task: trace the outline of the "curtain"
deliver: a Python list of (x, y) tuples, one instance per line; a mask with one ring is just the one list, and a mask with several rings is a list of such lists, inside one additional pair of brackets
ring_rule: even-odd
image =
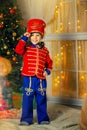
[(46, 23), (50, 22), (53, 17), (55, 9), (55, 8), (57, 1), (58, 0), (17, 0), (18, 5), (21, 10), (24, 20), (25, 25), (27, 21), (32, 18), (39, 18), (43, 19)]

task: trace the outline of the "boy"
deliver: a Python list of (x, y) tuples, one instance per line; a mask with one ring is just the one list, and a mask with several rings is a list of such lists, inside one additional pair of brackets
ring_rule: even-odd
[(45, 46), (43, 42), (41, 42), (42, 39), (44, 35), (44, 30), (46, 26), (46, 24), (43, 20), (39, 19), (30, 19), (28, 22), (27, 27), (27, 31), (24, 35), (19, 41), (15, 49), (15, 52), (18, 54), (23, 56), (23, 65), (22, 69), (23, 81), (23, 91), (22, 108), (22, 114), (20, 122), (20, 125), (29, 125), (33, 123), (33, 99), (35, 95), (37, 111), (38, 124), (49, 124), (50, 122), (49, 117), (47, 113), (47, 100), (46, 91), (47, 85), (46, 76), (50, 74), (51, 73), (52, 65), (52, 59), (50, 58), (48, 49)]

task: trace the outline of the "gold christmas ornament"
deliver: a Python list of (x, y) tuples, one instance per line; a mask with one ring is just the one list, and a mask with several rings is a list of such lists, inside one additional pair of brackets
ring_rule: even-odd
[(8, 55), (10, 55), (10, 51), (8, 49), (7, 54)]
[(0, 76), (5, 76), (9, 74), (12, 68), (10, 61), (8, 59), (1, 57), (0, 58)]
[(17, 8), (17, 6), (15, 6), (12, 8), (16, 10)]
[(5, 44), (3, 48), (6, 49), (9, 47), (6, 45)]
[(12, 35), (14, 37), (17, 35), (16, 32), (13, 32)]

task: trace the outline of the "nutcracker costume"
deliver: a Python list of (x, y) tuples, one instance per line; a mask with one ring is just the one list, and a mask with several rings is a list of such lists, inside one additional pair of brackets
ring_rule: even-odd
[[(50, 57), (48, 49), (45, 46), (43, 42), (41, 42), (36, 45), (29, 41), (27, 36), (23, 36), (19, 41), (17, 45), (16, 44), (15, 52), (20, 55), (23, 56), (23, 64), (21, 74), (22, 72), (23, 78), (23, 89), (22, 106), (22, 114), (20, 122), (21, 125), (28, 125), (33, 123), (33, 100), (35, 95), (36, 102), (37, 116), (38, 124), (45, 124), (50, 122), (49, 117), (47, 113), (47, 97), (46, 93), (47, 83), (46, 78), (43, 74), (44, 70), (49, 75), (51, 71), (50, 71), (52, 68), (52, 60)], [(37, 32), (41, 34), (43, 38), (44, 33), (44, 29), (46, 26), (45, 22), (43, 20), (39, 19), (31, 19), (30, 21), (29, 19), (27, 26), (28, 26), (27, 30), (30, 34), (34, 32)]]

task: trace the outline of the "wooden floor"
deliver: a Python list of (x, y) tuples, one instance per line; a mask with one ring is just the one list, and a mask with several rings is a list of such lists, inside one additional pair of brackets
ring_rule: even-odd
[[(37, 123), (37, 119), (36, 110), (34, 110), (34, 124), (29, 126), (20, 126), (19, 123), (19, 119), (0, 119), (0, 130), (5, 130), (3, 129), (10, 130), (79, 130), (78, 125), (79, 120), (81, 111), (80, 109), (74, 108), (68, 106), (62, 105), (56, 103), (50, 102), (48, 102), (48, 113), (51, 120), (51, 123), (48, 125), (38, 125)], [(20, 114), (21, 116), (21, 113)]]

